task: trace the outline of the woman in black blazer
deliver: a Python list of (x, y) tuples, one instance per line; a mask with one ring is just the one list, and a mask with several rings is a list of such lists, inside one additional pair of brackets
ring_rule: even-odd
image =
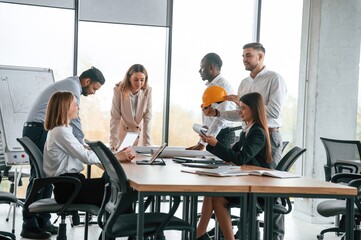
[[(243, 95), (240, 99), (239, 106), (240, 111), (239, 112), (246, 125), (242, 131), (240, 136), (240, 140), (231, 148), (225, 146), (218, 142), (216, 138), (209, 136), (201, 136), (203, 141), (208, 143), (206, 149), (210, 152), (227, 162), (231, 162), (236, 165), (245, 165), (243, 164), (258, 166), (268, 168), (272, 167), (271, 147), (269, 133), (267, 125), (266, 112), (263, 97), (258, 93), (254, 92)], [(229, 203), (233, 203), (239, 201), (239, 198), (225, 197), (204, 197), (201, 215), (197, 230), (197, 240), (210, 239), (206, 232), (206, 229), (213, 211), (214, 210), (224, 237), (228, 240), (234, 239), (231, 220), (229, 213), (226, 207)]]

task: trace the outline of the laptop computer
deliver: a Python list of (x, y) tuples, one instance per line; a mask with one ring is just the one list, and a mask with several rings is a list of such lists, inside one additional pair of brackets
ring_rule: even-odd
[(167, 144), (168, 143), (164, 143), (157, 151), (152, 154), (152, 156), (150, 160), (138, 160), (137, 159), (136, 164), (141, 165), (165, 165), (165, 163), (162, 158), (158, 158), (165, 148), (166, 148)]
[(229, 166), (232, 164), (225, 162), (222, 161), (221, 163), (216, 162), (210, 163), (190, 162), (181, 163), (182, 165), (183, 166), (188, 167), (205, 168), (214, 169), (219, 168), (225, 166)]

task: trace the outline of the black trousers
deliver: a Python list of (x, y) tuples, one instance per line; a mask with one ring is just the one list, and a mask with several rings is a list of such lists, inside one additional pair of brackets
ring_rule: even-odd
[[(84, 174), (78, 173), (68, 173), (60, 176), (69, 176), (77, 178), (81, 181), (81, 188), (79, 193), (73, 202), (74, 203), (79, 203), (92, 204), (96, 205), (100, 207), (102, 203), (104, 193), (105, 179), (104, 177), (100, 178), (85, 178)], [(74, 188), (73, 188), (72, 184), (66, 183), (58, 183), (54, 185), (54, 194), (55, 200), (59, 203), (65, 203), (69, 198), (72, 193)]]

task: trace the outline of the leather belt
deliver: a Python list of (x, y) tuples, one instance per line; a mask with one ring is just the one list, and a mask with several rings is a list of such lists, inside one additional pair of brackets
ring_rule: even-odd
[(279, 132), (279, 128), (277, 127), (275, 128), (268, 128), (269, 132)]
[(45, 125), (43, 123), (37, 122), (25, 122), (24, 127), (42, 127)]

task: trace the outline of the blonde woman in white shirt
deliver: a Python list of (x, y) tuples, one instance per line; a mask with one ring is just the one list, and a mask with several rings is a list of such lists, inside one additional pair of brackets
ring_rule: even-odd
[[(95, 178), (87, 179), (81, 172), (84, 168), (84, 164), (101, 164), (95, 153), (89, 150), (76, 139), (72, 132), (72, 128), (69, 121), (78, 117), (78, 105), (74, 96), (71, 92), (57, 92), (52, 95), (49, 101), (44, 125), (45, 129), (49, 131), (44, 148), (44, 162), (43, 169), (47, 177), (62, 176), (70, 176), (78, 178), (82, 184), (81, 190), (73, 203), (88, 203), (100, 206), (102, 201), (105, 182), (103, 178)], [(64, 183), (54, 184), (54, 194), (55, 200), (59, 203), (64, 203), (69, 197), (71, 193), (71, 185)], [(135, 150), (128, 148), (116, 155), (118, 161), (131, 161), (136, 155)]]

